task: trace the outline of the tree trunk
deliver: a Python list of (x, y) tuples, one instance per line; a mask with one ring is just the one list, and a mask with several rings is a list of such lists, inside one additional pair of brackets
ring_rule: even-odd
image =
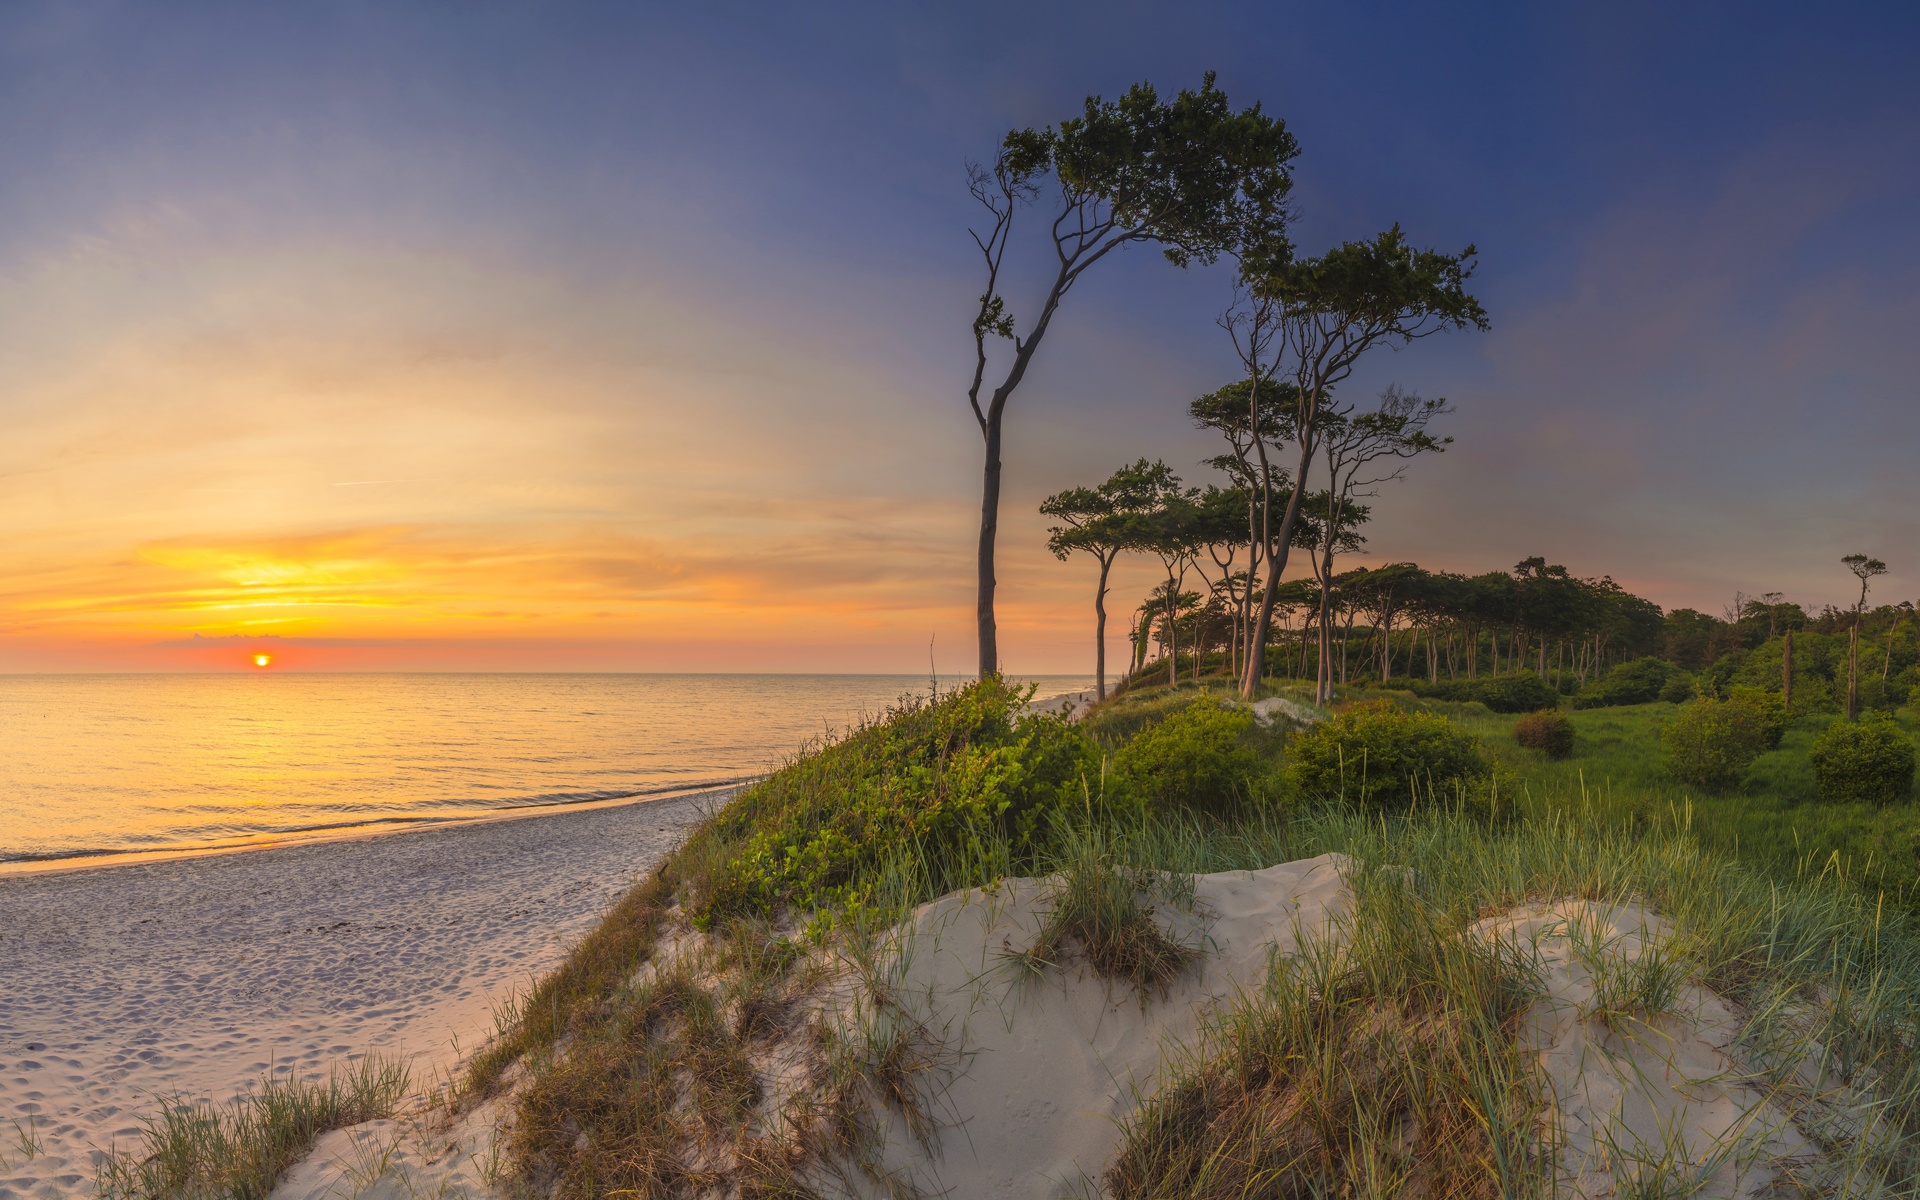
[(1178, 685), (1177, 658), (1178, 650), (1176, 612), (1178, 599), (1177, 586), (1170, 571), (1168, 581), (1169, 589), (1167, 603), (1167, 631), (1169, 651), (1169, 685)]
[(1097, 698), (1103, 702), (1106, 697), (1105, 659), (1105, 629), (1107, 618), (1104, 599), (1108, 591), (1108, 580), (1110, 568), (1115, 556), (1101, 556), (1099, 583), (1095, 601), (1096, 615), (1096, 654)]
[(1266, 584), (1250, 644), (1249, 666), (1242, 684), (1243, 695), (1251, 699), (1264, 670), (1265, 646), (1278, 596), (1278, 588), (1288, 560), (1291, 540), (1303, 500), (1312, 456), (1310, 444), (1303, 444), (1292, 488), (1277, 537), (1267, 544), (1268, 569)]
[(989, 411), (985, 431), (985, 463), (981, 522), (978, 547), (977, 574), (977, 615), (979, 654), (979, 676), (984, 678), (998, 673), (997, 628), (995, 616), (995, 548), (1002, 468), (1001, 453), (1001, 408), (995, 404)]
[(1845, 717), (1849, 721), (1854, 720), (1856, 714), (1857, 672), (1858, 614), (1850, 635), (1848, 661), (1848, 680)]

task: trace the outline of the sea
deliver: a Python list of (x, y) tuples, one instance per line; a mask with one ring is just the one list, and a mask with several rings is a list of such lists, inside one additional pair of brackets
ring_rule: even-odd
[[(0, 675), (0, 868), (123, 861), (128, 857), (216, 850), (406, 828), (569, 806), (659, 798), (740, 784), (908, 696), (962, 682), (919, 675), (763, 674), (312, 674), (262, 672), (248, 675)], [(1091, 687), (1085, 676), (1039, 676), (1030, 678), (1042, 699)]]

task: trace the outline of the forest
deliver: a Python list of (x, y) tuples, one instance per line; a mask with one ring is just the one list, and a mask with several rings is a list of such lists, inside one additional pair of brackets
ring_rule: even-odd
[[(1736, 593), (1717, 616), (1686, 607), (1667, 611), (1606, 577), (1582, 577), (1535, 554), (1506, 569), (1467, 574), (1396, 562), (1371, 567), (1341, 565), (1364, 548), (1380, 484), (1400, 478), (1412, 452), (1445, 448), (1426, 426), (1447, 407), (1390, 388), (1375, 409), (1347, 421), (1377, 443), (1397, 442), (1401, 461), (1375, 472), (1329, 470), (1329, 487), (1303, 497), (1291, 542), (1309, 564), (1306, 575), (1276, 585), (1260, 676), (1311, 682), (1322, 704), (1336, 687), (1391, 687), (1442, 699), (1482, 701), (1495, 711), (1520, 712), (1559, 705), (1589, 708), (1691, 699), (1739, 686), (1778, 692), (1796, 715), (1824, 711), (1889, 712), (1905, 704), (1920, 675), (1920, 627), (1912, 601), (1870, 604), (1870, 581), (1885, 565), (1858, 555), (1842, 560), (1835, 579), (1858, 578), (1859, 602), (1812, 611), (1777, 592)], [(1048, 496), (1040, 511), (1059, 522), (1050, 530), (1049, 549), (1062, 561), (1084, 555), (1098, 566), (1093, 621), (1100, 695), (1106, 696), (1106, 604), (1111, 567), (1124, 554), (1156, 560), (1165, 576), (1129, 613), (1120, 684), (1244, 677), (1254, 638), (1260, 590), (1246, 561), (1258, 539), (1260, 507), (1238, 454), (1211, 460), (1231, 482), (1192, 488), (1161, 461), (1136, 460), (1100, 483)], [(1196, 420), (1218, 427), (1228, 388), (1193, 403)], [(1328, 442), (1358, 441), (1335, 421)]]

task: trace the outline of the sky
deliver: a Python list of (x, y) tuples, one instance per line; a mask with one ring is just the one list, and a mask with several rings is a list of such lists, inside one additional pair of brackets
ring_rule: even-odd
[[(1359, 399), (1391, 383), (1452, 402), (1452, 446), (1379, 494), (1364, 560), (1483, 572), (1538, 554), (1673, 606), (1718, 612), (1738, 589), (1819, 605), (1850, 600), (1841, 554), (1862, 550), (1890, 563), (1876, 598), (1920, 595), (1920, 70), (1920, 8), (1888, 4), (1022, 4), (146, 3), (16, 0), (0, 7), (0, 671), (241, 669), (262, 649), (288, 669), (755, 671), (961, 671), (972, 665), (972, 566), (982, 448), (964, 400), (978, 272), (964, 172), (1012, 127), (1045, 126), (1143, 79), (1170, 93), (1213, 71), (1230, 99), (1283, 117), (1297, 138), (1295, 242), (1307, 253), (1399, 223), (1419, 245), (1479, 251), (1474, 286), (1492, 326), (1376, 355), (1347, 387)], [(1074, 291), (1010, 409), (1000, 577), (1003, 666), (1022, 673), (1090, 671), (1093, 566), (1048, 556), (1039, 500), (1145, 455), (1202, 484), (1214, 445), (1185, 417), (1188, 400), (1233, 378), (1226, 266), (1177, 268), (1144, 250), (1106, 261)], [(1022, 317), (1043, 285), (1045, 246), (1023, 239), (1007, 299)], [(1155, 564), (1124, 563), (1112, 607), (1124, 613), (1153, 582)]]

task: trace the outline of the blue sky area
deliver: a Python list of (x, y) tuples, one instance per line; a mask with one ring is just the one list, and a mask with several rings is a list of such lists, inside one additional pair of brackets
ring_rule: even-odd
[[(1480, 251), (1477, 285), (1494, 331), (1446, 336), (1370, 363), (1352, 391), (1393, 383), (1453, 400), (1455, 446), (1376, 500), (1370, 555), (1465, 571), (1499, 568), (1536, 552), (1674, 605), (1719, 609), (1737, 588), (1822, 604), (1847, 594), (1839, 555), (1860, 549), (1890, 561), (1886, 598), (1920, 593), (1920, 335), (1920, 9), (1910, 5), (1653, 4), (839, 5), (58, 3), (0, 8), (0, 416), (22, 434), (0, 465), (0, 521), (55, 590), (86, 572), (45, 547), (90, 545), (101, 562), (170, 536), (483, 525), (523, 540), (633, 514), (661, 546), (764, 534), (812, 549), (757, 585), (805, 595), (815, 579), (887, 557), (939, 595), (941, 638), (963, 639), (978, 448), (964, 405), (967, 305), (979, 289), (963, 170), (1012, 126), (1049, 124), (1140, 79), (1172, 91), (1213, 70), (1230, 98), (1283, 116), (1298, 138), (1296, 241), (1307, 252), (1399, 221), (1419, 243)], [(1008, 588), (1029, 588), (1032, 669), (1067, 664), (1048, 640), (1083, 620), (1083, 581), (1039, 552), (1038, 498), (1141, 455), (1164, 457), (1197, 481), (1212, 446), (1186, 423), (1185, 401), (1228, 380), (1235, 361), (1214, 320), (1229, 296), (1225, 268), (1176, 270), (1147, 250), (1103, 266), (1073, 297), (1011, 417)], [(492, 449), (433, 451), (430, 476), (485, 475), (494, 491), (393, 499), (385, 510), (305, 511), (292, 500), (185, 505), (161, 525), (111, 535), (112, 511), (69, 527), (92, 471), (112, 473), (118, 509), (166, 507), (209, 444), (301, 461), (310, 433), (262, 434), (284, 407), (266, 384), (237, 385), (215, 403), (184, 362), (228, 380), (293, 344), (355, 378), (394, 379), (439, 354), (477, 365), (435, 402), (469, 426), (484, 385)], [(525, 487), (499, 492), (506, 447), (534, 424), (574, 430), (527, 445)], [(341, 452), (328, 471), (403, 479), (405, 466)], [(1024, 313), (1045, 264), (1031, 252), (1008, 297)], [(382, 437), (431, 439), (425, 418)]]

